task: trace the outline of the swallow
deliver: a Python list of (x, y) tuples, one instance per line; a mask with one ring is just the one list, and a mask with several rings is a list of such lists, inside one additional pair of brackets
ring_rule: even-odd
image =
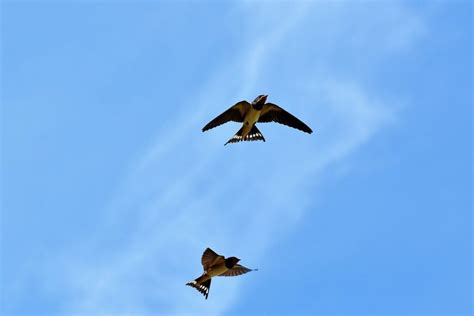
[(201, 261), (204, 271), (201, 276), (190, 282), (186, 283), (187, 286), (193, 287), (203, 294), (206, 300), (208, 298), (212, 277), (219, 276), (223, 276), (228, 277), (241, 275), (253, 271), (257, 271), (257, 269), (250, 269), (239, 264), (240, 259), (236, 257), (230, 257), (226, 258), (223, 256), (219, 255), (210, 248), (206, 248), (202, 256)]
[(258, 95), (252, 103), (250, 103), (244, 100), (237, 103), (208, 123), (202, 130), (203, 132), (223, 124), (229, 121), (241, 122), (243, 124), (239, 131), (225, 144), (243, 141), (254, 141), (261, 140), (265, 142), (263, 135), (258, 129), (255, 124), (258, 123), (275, 122), (289, 126), (310, 134), (312, 133), (311, 128), (294, 116), (277, 105), (272, 103), (266, 103), (268, 95)]

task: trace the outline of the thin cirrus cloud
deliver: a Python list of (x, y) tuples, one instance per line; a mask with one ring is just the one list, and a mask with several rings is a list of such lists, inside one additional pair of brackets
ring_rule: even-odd
[[(396, 121), (398, 101), (381, 97), (358, 81), (360, 75), (338, 70), (330, 55), (345, 45), (364, 46), (381, 60), (401, 49), (414, 45), (422, 27), (421, 20), (400, 4), (382, 10), (375, 20), (368, 10), (356, 10), (338, 5), (325, 6), (303, 2), (293, 10), (281, 5), (272, 6), (272, 15), (262, 9), (262, 4), (245, 3), (241, 9), (246, 17), (244, 24), (257, 31), (248, 35), (247, 45), (231, 57), (232, 63), (210, 77), (195, 101), (195, 115), (189, 116), (179, 112), (171, 121), (179, 123), (170, 129), (160, 131), (144, 156), (132, 166), (130, 174), (121, 186), (119, 194), (105, 212), (103, 234), (120, 237), (120, 242), (86, 240), (85, 252), (94, 257), (94, 262), (81, 260), (74, 254), (64, 254), (65, 270), (55, 272), (62, 285), (73, 295), (64, 302), (63, 310), (68, 313), (107, 314), (122, 313), (157, 314), (192, 313), (198, 311), (203, 314), (222, 314), (237, 302), (245, 277), (256, 278), (258, 274), (214, 283), (210, 295), (212, 299), (206, 301), (195, 291), (184, 286), (185, 282), (199, 275), (201, 250), (209, 246), (226, 255), (238, 255), (250, 267), (264, 267), (264, 251), (275, 242), (274, 236), (282, 232), (291, 232), (304, 215), (309, 204), (319, 198), (315, 188), (317, 175), (331, 169), (334, 164), (348, 158), (352, 152), (371, 139), (375, 134)], [(271, 81), (277, 87), (287, 83), (287, 90), (278, 96), (288, 104), (294, 93), (299, 95), (288, 109), (312, 127), (316, 132), (310, 136), (280, 125), (261, 124), (260, 129), (267, 138), (267, 143), (248, 143), (222, 147), (223, 143), (239, 128), (236, 124), (228, 124), (203, 134), (199, 130), (206, 121), (224, 110), (216, 100), (229, 101), (258, 94), (262, 86), (270, 86)], [(291, 45), (293, 51), (304, 51), (308, 43), (295, 43), (294, 38), (305, 32), (314, 32), (314, 37), (322, 40), (331, 36), (336, 40), (323, 42), (319, 60), (301, 60), (321, 71), (300, 76), (290, 68), (270, 69), (276, 63), (288, 63), (293, 56), (277, 55)], [(360, 22), (351, 43), (342, 44), (337, 42), (351, 26), (339, 18), (352, 13), (351, 23)], [(369, 38), (363, 38), (373, 22), (379, 29)], [(232, 79), (237, 83), (228, 87), (224, 83)], [(326, 27), (326, 22), (336, 20), (333, 27)], [(382, 13), (391, 23), (384, 24)], [(280, 18), (281, 24), (271, 23)], [(314, 106), (307, 106), (309, 99)]]

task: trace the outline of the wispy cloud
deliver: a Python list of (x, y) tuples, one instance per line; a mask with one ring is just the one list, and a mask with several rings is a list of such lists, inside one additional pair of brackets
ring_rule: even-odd
[[(274, 243), (275, 233), (290, 230), (298, 224), (311, 200), (319, 198), (314, 191), (317, 175), (348, 156), (383, 128), (396, 119), (396, 100), (386, 100), (357, 81), (357, 77), (338, 69), (329, 75), (309, 71), (304, 77), (290, 70), (269, 69), (275, 64), (290, 62), (278, 53), (290, 48), (296, 51), (305, 50), (307, 43), (294, 41), (295, 37), (311, 31), (307, 27), (324, 28), (327, 22), (353, 12), (341, 5), (329, 6), (302, 2), (295, 6), (246, 3), (241, 9), (249, 32), (247, 44), (232, 58), (232, 62), (210, 78), (198, 96), (192, 96), (195, 112), (190, 117), (183, 111), (158, 133), (155, 142), (143, 157), (132, 166), (129, 177), (125, 179), (118, 197), (107, 210), (104, 226), (108, 235), (121, 242), (87, 240), (84, 253), (95, 257), (85, 260), (79, 259), (76, 253), (63, 256), (65, 271), (56, 271), (62, 284), (74, 293), (74, 298), (64, 303), (64, 312), (95, 314), (144, 314), (183, 313), (220, 314), (228, 310), (237, 299), (244, 277), (214, 284), (211, 293), (212, 299), (207, 301), (192, 290), (184, 287), (184, 283), (200, 274), (199, 257), (205, 247), (210, 246), (225, 254), (234, 254), (242, 257), (248, 266), (261, 266), (265, 250)], [(203, 123), (226, 108), (217, 108), (218, 100), (234, 100), (245, 97), (250, 98), (276, 76), (281, 76), (280, 82), (287, 82), (289, 90), (298, 94), (289, 110), (300, 116), (317, 131), (311, 136), (300, 134), (281, 126), (264, 125), (261, 129), (269, 141), (264, 144), (241, 144), (225, 147), (221, 146), (238, 127), (230, 124), (203, 135), (200, 131)], [(408, 13), (414, 22), (408, 27), (404, 19), (394, 19), (392, 25), (379, 29), (375, 38), (361, 39), (366, 29), (354, 30), (356, 45), (367, 45), (367, 50), (388, 54), (404, 45), (412, 45), (413, 40), (404, 40), (419, 31), (420, 22), (409, 12), (398, 6), (383, 12), (388, 15)], [(341, 38), (341, 30), (351, 28), (339, 20), (336, 27), (318, 31), (332, 33), (335, 39)], [(328, 56), (313, 65), (310, 60), (304, 61), (316, 67), (325, 63), (324, 71), (329, 74), (335, 62)], [(319, 44), (328, 52), (335, 52), (341, 45), (336, 42), (326, 41)], [(362, 24), (373, 22), (363, 10), (351, 17)], [(396, 44), (385, 38), (388, 29)], [(318, 106), (307, 107), (308, 101)]]

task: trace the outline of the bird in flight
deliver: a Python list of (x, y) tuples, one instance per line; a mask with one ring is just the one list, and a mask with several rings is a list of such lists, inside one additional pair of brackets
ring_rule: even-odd
[(272, 103), (266, 103), (268, 95), (258, 95), (252, 103), (250, 103), (244, 100), (237, 103), (208, 123), (202, 130), (203, 132), (223, 124), (229, 121), (239, 122), (243, 123), (241, 128), (225, 145), (242, 141), (255, 141), (259, 140), (266, 141), (262, 134), (255, 125), (257, 123), (274, 122), (286, 125), (300, 130), (307, 133), (312, 133), (311, 128), (294, 116), (277, 105)]
[(216, 253), (211, 248), (206, 248), (202, 256), (201, 262), (204, 270), (203, 274), (199, 277), (192, 281), (187, 283), (186, 285), (193, 287), (203, 294), (207, 300), (208, 296), (212, 277), (219, 276), (226, 276), (226, 277), (242, 275), (251, 271), (257, 271), (257, 269), (249, 269), (237, 263), (241, 260), (233, 256), (226, 258)]

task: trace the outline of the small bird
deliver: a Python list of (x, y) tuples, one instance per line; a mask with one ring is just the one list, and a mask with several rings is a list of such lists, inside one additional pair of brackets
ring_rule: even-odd
[(202, 256), (201, 262), (204, 270), (203, 274), (199, 277), (192, 281), (187, 283), (186, 285), (193, 287), (203, 294), (207, 300), (208, 296), (212, 277), (219, 276), (226, 276), (226, 277), (242, 275), (251, 271), (257, 271), (257, 269), (249, 269), (237, 263), (241, 260), (235, 257), (224, 258), (226, 257), (219, 255), (210, 248), (206, 248)]
[(258, 122), (264, 123), (267, 122), (275, 122), (289, 126), (310, 134), (312, 133), (311, 128), (294, 116), (277, 105), (272, 103), (266, 103), (268, 95), (258, 95), (252, 103), (250, 103), (244, 100), (237, 103), (208, 123), (202, 130), (203, 132), (225, 123), (229, 121), (242, 122), (243, 124), (241, 128), (225, 145), (229, 143), (235, 143), (241, 141), (254, 141), (259, 140), (266, 141), (262, 134), (255, 125)]

